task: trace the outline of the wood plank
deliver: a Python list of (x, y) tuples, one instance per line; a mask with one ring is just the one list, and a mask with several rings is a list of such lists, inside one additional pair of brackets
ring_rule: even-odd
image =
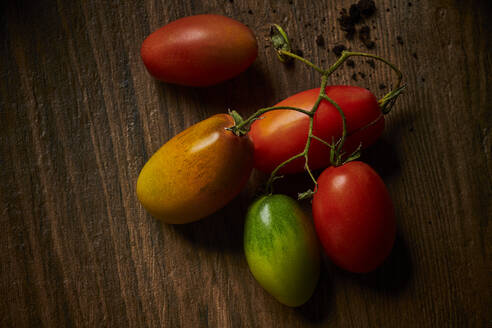
[[(243, 219), (261, 178), (255, 173), (248, 186), (233, 202), (203, 221), (183, 226), (169, 226), (152, 219), (139, 204), (135, 194), (136, 177), (147, 159), (169, 138), (194, 123), (231, 108), (247, 115), (297, 92), (319, 86), (319, 75), (298, 63), (287, 67), (278, 61), (266, 39), (272, 21), (285, 27), (296, 49), (302, 49), (304, 56), (325, 67), (337, 59), (332, 49), (336, 44), (367, 51), (359, 40), (346, 40), (337, 21), (340, 9), (349, 7), (352, 1), (160, 1), (41, 1), (20, 0), (0, 4), (0, 223), (3, 237), (0, 241), (0, 327), (128, 326), (203, 327), (443, 327), (484, 327), (491, 323), (490, 254), (491, 233), (488, 222), (492, 212), (491, 102), (492, 46), (491, 5), (486, 1), (472, 1), (462, 4), (455, 1), (376, 1), (378, 11), (367, 22), (376, 45), (372, 51), (394, 62), (404, 72), (407, 88), (389, 117), (383, 138), (362, 156), (383, 176), (396, 206), (399, 238), (389, 259), (379, 270), (367, 275), (347, 274), (325, 259), (319, 285), (311, 301), (294, 310), (278, 303), (256, 283), (250, 273), (242, 251)], [(260, 55), (251, 68), (234, 79), (210, 88), (190, 88), (155, 82), (145, 70), (139, 54), (140, 43), (150, 32), (177, 18), (198, 13), (218, 13), (246, 23), (257, 35)], [(378, 64), (373, 68), (364, 60), (357, 59), (354, 68), (344, 66), (329, 83), (362, 85), (379, 96), (388, 91), (394, 77), (389, 69)], [(295, 176), (280, 182), (277, 189), (292, 192), (307, 185), (305, 176)], [(325, 46), (315, 43), (319, 34), (324, 36)]]

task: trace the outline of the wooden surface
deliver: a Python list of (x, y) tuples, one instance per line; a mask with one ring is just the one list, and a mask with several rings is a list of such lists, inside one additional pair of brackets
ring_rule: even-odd
[[(341, 8), (350, 6), (351, 1), (177, 1), (150, 0), (142, 1), (49, 1), (19, 0), (0, 3), (0, 327), (374, 327), (487, 327), (492, 321), (491, 268), (491, 160), (492, 48), (491, 8), (486, 1), (377, 1), (378, 13), (368, 21), (376, 46), (371, 52), (383, 55), (402, 69), (408, 88), (388, 118), (384, 137), (363, 156), (382, 175), (394, 200), (398, 222), (398, 239), (390, 259), (375, 273), (353, 276), (325, 261), (318, 287), (310, 302), (295, 310), (279, 304), (258, 285), (249, 272), (242, 250), (243, 217), (254, 191), (256, 173), (247, 189), (224, 209), (197, 223), (181, 226), (163, 225), (147, 215), (135, 196), (136, 177), (147, 159), (161, 144), (191, 124), (232, 107), (245, 115), (273, 104), (291, 94), (319, 85), (319, 75), (299, 64), (287, 68), (279, 63), (265, 39), (269, 23), (275, 22), (285, 26), (296, 48), (303, 50), (305, 56), (324, 66), (337, 58), (330, 49), (339, 42), (354, 50), (366, 50), (359, 40), (346, 41), (336, 19)], [(176, 18), (199, 13), (219, 13), (240, 20), (255, 30), (259, 44), (259, 56), (249, 71), (221, 85), (203, 89), (180, 87), (156, 82), (146, 72), (139, 56), (140, 44), (149, 33)], [(381, 97), (380, 83), (391, 85), (392, 73), (379, 63), (374, 70), (363, 60), (357, 60), (355, 69), (344, 67), (330, 83), (365, 85)], [(306, 178), (300, 175), (278, 186), (303, 184)], [(316, 36), (323, 34), (326, 47), (316, 45)], [(353, 72), (365, 72), (366, 78), (351, 79)]]

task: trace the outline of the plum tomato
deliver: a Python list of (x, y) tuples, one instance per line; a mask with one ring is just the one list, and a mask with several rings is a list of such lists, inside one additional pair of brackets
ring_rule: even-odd
[(189, 86), (206, 86), (213, 85), (233, 77), (244, 71), (253, 63), (257, 56), (257, 42), (251, 30), (243, 24), (225, 16), (209, 14), (203, 14), (181, 18), (166, 25), (149, 35), (144, 41), (141, 47), (141, 56), (146, 67), (150, 74), (159, 80), (166, 82)]
[(395, 239), (396, 225), (393, 204), (384, 183), (377, 173), (367, 164), (358, 161), (354, 161), (337, 167), (330, 167), (324, 170), (318, 179), (318, 185), (312, 201), (313, 216), (317, 234), (323, 246), (326, 253), (336, 265), (350, 272), (365, 273), (376, 269), (390, 253)]
[(311, 219), (305, 214), (296, 201), (285, 195), (276, 194), (262, 197), (257, 200), (250, 206), (246, 218), (244, 236), (244, 248), (247, 261), (253, 275), (263, 288), (283, 304), (294, 307), (302, 305), (310, 298), (317, 284), (320, 272), (320, 263), (318, 242)]
[[(264, 114), (252, 124), (249, 134), (255, 146), (254, 167), (264, 172), (270, 173), (282, 162), (303, 151), (307, 138), (309, 126), (309, 117), (302, 113), (291, 110), (275, 110)], [(325, 93), (338, 104), (345, 114), (348, 135), (343, 148), (346, 153), (352, 153), (361, 143), (363, 148), (367, 147), (380, 137), (384, 128), (384, 118), (375, 96), (369, 90), (354, 86), (328, 86)], [(330, 143), (339, 139), (342, 134), (342, 119), (336, 108), (328, 101), (322, 100), (314, 117), (313, 131), (314, 135)], [(287, 106), (296, 107), (310, 111), (318, 97), (320, 88), (316, 88), (295, 94), (274, 106)], [(309, 151), (309, 163), (311, 170), (330, 166), (330, 149), (318, 141), (313, 139)], [(299, 158), (284, 166), (279, 172), (283, 173), (295, 173), (304, 171), (304, 158)]]
[(246, 183), (252, 170), (253, 160), (253, 145), (247, 136), (238, 136), (226, 129), (234, 125), (234, 119), (228, 114), (218, 114), (200, 122), (183, 131), (164, 144), (147, 162), (140, 173), (137, 183), (137, 194), (138, 198), (147, 211), (156, 218), (168, 223), (175, 224), (187, 223), (201, 219), (213, 213), (225, 205), (239, 193)]

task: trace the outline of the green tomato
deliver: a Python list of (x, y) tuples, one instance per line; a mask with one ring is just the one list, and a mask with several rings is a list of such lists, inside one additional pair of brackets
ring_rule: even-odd
[(312, 223), (308, 216), (304, 213), (296, 201), (287, 196), (278, 194), (276, 195), (264, 196), (255, 201), (249, 208), (245, 223), (244, 246), (247, 261), (253, 275), (260, 285), (280, 302), (293, 307), (302, 305), (311, 297), (317, 284), (320, 271), (320, 261), (317, 237)]

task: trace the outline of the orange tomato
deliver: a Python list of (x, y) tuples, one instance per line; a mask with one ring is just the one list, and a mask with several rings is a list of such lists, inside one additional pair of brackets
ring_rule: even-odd
[(201, 219), (213, 213), (225, 205), (239, 193), (246, 183), (250, 175), (253, 164), (253, 144), (247, 136), (238, 136), (225, 129), (234, 125), (234, 120), (229, 114), (217, 114), (190, 127), (174, 137), (161, 147), (147, 162), (140, 173), (137, 183), (137, 196), (148, 212), (156, 218), (168, 223), (175, 224), (187, 223)]

